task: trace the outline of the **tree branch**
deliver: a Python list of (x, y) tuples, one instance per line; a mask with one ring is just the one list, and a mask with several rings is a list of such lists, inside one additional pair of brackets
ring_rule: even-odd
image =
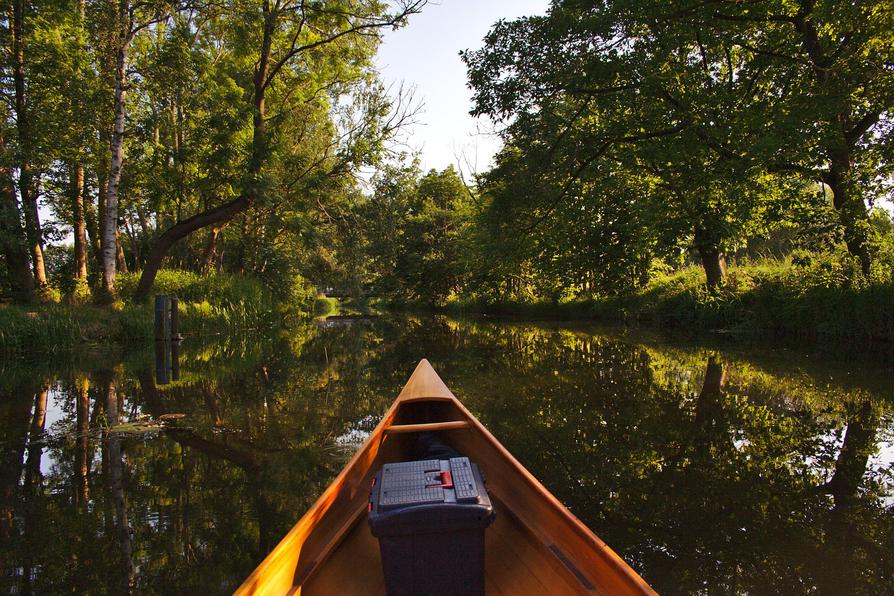
[[(293, 58), (299, 54), (333, 42), (348, 35), (366, 32), (375, 29), (380, 29), (384, 27), (395, 27), (410, 15), (419, 13), (428, 0), (413, 0), (403, 6), (400, 12), (384, 20), (367, 22), (351, 26), (314, 42), (295, 47), (300, 30), (294, 37), (290, 49), (270, 70), (266, 79), (263, 83), (263, 87), (267, 89), (280, 69)], [(302, 21), (301, 28), (303, 28), (306, 16), (302, 15)], [(347, 15), (347, 19), (354, 15)]]

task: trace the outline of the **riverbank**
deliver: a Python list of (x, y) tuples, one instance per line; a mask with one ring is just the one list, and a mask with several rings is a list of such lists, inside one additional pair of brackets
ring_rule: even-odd
[(635, 325), (646, 325), (695, 331), (707, 331), (894, 342), (894, 285), (889, 274), (865, 278), (847, 261), (825, 260), (807, 260), (796, 263), (773, 261), (731, 268), (727, 284), (713, 294), (706, 289), (703, 272), (697, 268), (690, 268), (671, 274), (658, 276), (640, 291), (630, 294), (553, 302), (458, 300), (446, 304), (443, 308), (450, 312), (571, 320), (576, 319)]
[[(136, 274), (119, 275), (120, 300), (112, 306), (51, 304), (19, 306), (10, 305), (0, 306), (0, 353), (62, 353), (85, 346), (128, 346), (140, 342), (152, 341), (154, 333), (154, 314), (152, 301), (138, 302), (132, 298), (138, 278)], [(203, 336), (227, 334), (240, 335), (273, 328), (286, 323), (290, 317), (302, 317), (313, 308), (311, 302), (295, 304), (273, 295), (262, 283), (250, 278), (221, 274), (203, 276), (190, 272), (178, 270), (161, 270), (152, 293), (179, 297), (180, 331), (185, 336)], [(309, 297), (298, 301), (313, 300)]]

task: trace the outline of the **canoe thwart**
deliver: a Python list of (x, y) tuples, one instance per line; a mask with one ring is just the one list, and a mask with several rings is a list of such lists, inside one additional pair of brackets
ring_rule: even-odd
[(459, 420), (455, 421), (450, 421), (431, 423), (392, 425), (385, 429), (385, 434), (396, 434), (420, 432), (428, 432), (446, 430), (470, 428), (471, 426), (470, 422), (466, 420)]

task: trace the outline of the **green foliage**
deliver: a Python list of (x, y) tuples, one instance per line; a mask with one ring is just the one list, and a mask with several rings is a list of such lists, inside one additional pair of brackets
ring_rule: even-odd
[(749, 239), (767, 238), (789, 225), (799, 247), (822, 251), (843, 240), (868, 274), (870, 261), (865, 203), (890, 193), (890, 145), (892, 94), (891, 71), (883, 66), (891, 46), (891, 9), (887, 2), (840, 7), (836, 2), (735, 4), (724, 5), (638, 0), (620, 0), (592, 5), (571, 1), (554, 1), (546, 15), (497, 22), (487, 36), (482, 50), (463, 52), (475, 101), (474, 112), (506, 125), (502, 133), (506, 143), (484, 188), (492, 196), (490, 221), (519, 268), (526, 263), (558, 288), (572, 288), (584, 272), (606, 293), (641, 286), (645, 267), (653, 256), (671, 257), (681, 249), (693, 247), (705, 260), (711, 286), (721, 283), (708, 261), (718, 269), (717, 255), (745, 250)]
[(567, 297), (559, 300), (496, 298), (464, 296), (449, 302), (445, 308), (450, 311), (487, 313), (539, 319), (585, 320), (590, 319), (634, 325), (640, 323), (688, 331), (720, 330), (740, 334), (890, 341), (894, 338), (894, 262), (890, 253), (879, 253), (870, 276), (862, 274), (859, 260), (843, 248), (827, 253), (796, 252), (784, 260), (764, 259), (732, 267), (725, 285), (710, 292), (699, 267), (691, 266), (676, 270), (660, 265), (653, 266), (650, 281), (642, 288), (623, 294), (594, 297)]
[[(24, 143), (29, 142), (28, 160), (35, 180), (60, 227), (45, 226), (46, 243), (58, 242), (71, 227), (85, 223), (93, 251), (88, 266), (94, 285), (102, 267), (98, 244), (104, 198), (109, 179), (110, 146), (117, 58), (126, 56), (126, 161), (121, 179), (118, 242), (130, 270), (156, 270), (160, 236), (184, 221), (202, 215), (210, 220), (166, 250), (170, 267), (205, 272), (213, 269), (257, 276), (278, 300), (310, 309), (313, 295), (303, 278), (313, 271), (313, 255), (338, 243), (327, 239), (334, 214), (359, 196), (354, 181), (359, 169), (377, 164), (411, 111), (406, 95), (393, 98), (377, 79), (372, 60), (383, 30), (400, 27), (425, 4), (424, 0), (389, 3), (372, 0), (280, 4), (237, 0), (198, 6), (166, 1), (158, 2), (24, 3), (25, 82), (31, 131), (27, 139), (9, 138), (19, 133), (7, 115), (1, 175), (12, 173)], [(71, 254), (49, 247), (58, 266), (52, 278), (71, 302), (84, 301), (84, 280), (75, 280)], [(83, 214), (76, 206), (73, 174), (84, 171)], [(10, 43), (11, 18), (0, 26), (4, 43)], [(7, 97), (14, 97), (12, 76), (3, 83)], [(263, 53), (265, 79), (255, 77)], [(226, 217), (209, 217), (236, 202)], [(5, 271), (0, 280), (10, 289), (14, 282)], [(3, 64), (9, 70), (13, 53), (8, 47)], [(240, 222), (226, 226), (239, 213)]]
[(415, 164), (387, 168), (376, 178), (373, 196), (357, 208), (358, 218), (365, 223), (364, 245), (371, 272), (370, 284), (377, 294), (394, 300), (431, 304), (441, 304), (464, 288), (475, 249), (470, 246), (469, 235), (473, 219), (474, 199), (452, 166), (440, 172), (432, 170), (421, 177)]

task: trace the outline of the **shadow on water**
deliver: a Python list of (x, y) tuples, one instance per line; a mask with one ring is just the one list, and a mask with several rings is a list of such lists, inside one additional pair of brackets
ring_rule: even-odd
[(662, 593), (880, 593), (894, 582), (894, 377), (888, 355), (848, 350), (847, 358), (801, 345), (769, 346), (722, 338), (683, 341), (606, 329), (429, 318), (385, 318), (299, 327), (285, 336), (183, 344), (161, 356), (152, 347), (125, 355), (79, 354), (54, 362), (2, 362), (0, 368), (0, 589), (7, 592), (183, 592), (194, 588), (224, 593), (233, 589), (323, 490), (390, 403), (421, 356), (428, 357), (454, 391), (528, 468)]

